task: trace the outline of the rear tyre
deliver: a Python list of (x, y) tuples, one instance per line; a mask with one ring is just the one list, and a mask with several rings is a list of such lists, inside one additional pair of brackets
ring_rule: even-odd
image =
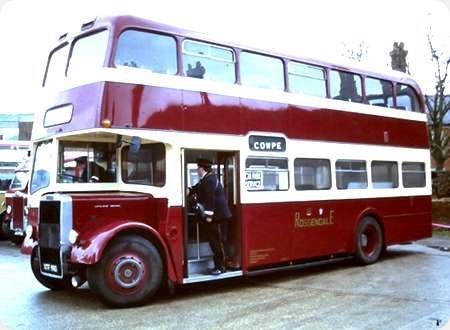
[(381, 228), (377, 220), (372, 217), (365, 217), (359, 222), (356, 232), (356, 250), (355, 255), (359, 263), (365, 265), (371, 264), (377, 261), (379, 258), (383, 249), (383, 237), (382, 233)]
[(51, 290), (58, 291), (73, 288), (70, 282), (70, 278), (66, 277), (62, 279), (58, 279), (45, 276), (41, 274), (40, 270), (39, 259), (37, 251), (37, 247), (33, 249), (31, 257), (31, 266), (33, 274), (38, 281), (44, 286)]
[(145, 303), (157, 291), (161, 284), (163, 275), (163, 267), (161, 257), (156, 247), (149, 241), (139, 236), (125, 236), (120, 238), (112, 244), (98, 263), (88, 268), (87, 273), (88, 282), (90, 287), (99, 297), (105, 304), (116, 307), (125, 307), (139, 305)]

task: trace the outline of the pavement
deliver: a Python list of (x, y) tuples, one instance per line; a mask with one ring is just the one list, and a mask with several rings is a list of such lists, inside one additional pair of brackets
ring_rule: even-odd
[(442, 251), (446, 251), (446, 252), (450, 251), (450, 236), (446, 236), (442, 234), (439, 234), (433, 233), (433, 235), (431, 238), (423, 239), (415, 242), (418, 244), (425, 246)]
[(384, 257), (377, 263), (363, 267), (355, 265), (352, 260), (295, 271), (287, 271), (253, 277), (189, 285), (177, 289), (174, 296), (164, 295), (156, 296), (144, 306), (118, 310), (104, 307), (87, 285), (77, 290), (55, 291), (48, 290), (36, 281), (30, 270), (29, 257), (21, 254), (17, 247), (8, 242), (0, 242), (0, 329), (22, 330), (75, 329), (161, 329), (166, 330), (195, 329), (304, 329), (308, 330), (335, 329), (382, 329), (419, 330), (450, 329), (450, 253), (439, 249), (450, 246), (450, 237), (436, 236), (410, 244), (390, 246)]

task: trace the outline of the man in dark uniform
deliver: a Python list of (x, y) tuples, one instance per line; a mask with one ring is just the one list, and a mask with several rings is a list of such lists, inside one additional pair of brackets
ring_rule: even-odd
[(212, 170), (212, 164), (209, 160), (203, 159), (198, 159), (197, 163), (200, 180), (197, 184), (190, 189), (190, 194), (195, 193), (197, 196), (197, 201), (204, 206), (204, 226), (208, 241), (214, 254), (214, 262), (215, 266), (211, 273), (213, 275), (219, 275), (226, 271), (225, 264), (225, 253), (220, 222), (231, 218), (231, 214), (225, 196), (223, 188), (217, 176)]
[[(82, 156), (75, 159), (76, 163), (75, 172), (75, 176), (79, 182), (97, 182), (101, 181), (104, 173), (104, 168), (94, 162), (88, 162), (87, 156)], [(90, 176), (88, 179), (88, 173), (87, 164), (89, 167), (89, 172)]]

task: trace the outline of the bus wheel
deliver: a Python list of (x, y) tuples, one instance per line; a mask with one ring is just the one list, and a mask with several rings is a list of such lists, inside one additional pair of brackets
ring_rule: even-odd
[(70, 279), (66, 277), (62, 279), (53, 278), (45, 276), (41, 274), (40, 269), (39, 260), (37, 252), (37, 247), (33, 249), (31, 257), (31, 266), (33, 274), (37, 280), (39, 282), (48, 289), (57, 291), (72, 288), (70, 281)]
[(383, 248), (383, 237), (380, 225), (374, 218), (370, 217), (364, 217), (358, 225), (356, 233), (356, 251), (355, 255), (360, 264), (367, 265), (376, 262), (379, 258)]
[(87, 274), (89, 286), (100, 298), (105, 304), (117, 307), (124, 307), (138, 305), (143, 303), (149, 299), (158, 289), (162, 281), (163, 269), (161, 257), (156, 247), (150, 241), (138, 236), (125, 236), (118, 239), (105, 253), (102, 259), (96, 264), (88, 268)]
[(0, 240), (4, 240), (9, 239), (9, 234), (8, 236), (9, 231), (9, 227), (7, 223), (4, 220), (5, 212), (3, 212), (0, 216)]

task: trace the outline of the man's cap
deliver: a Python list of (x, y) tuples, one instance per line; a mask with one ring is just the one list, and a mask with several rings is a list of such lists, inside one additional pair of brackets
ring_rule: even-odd
[(87, 157), (85, 156), (82, 156), (75, 158), (75, 162), (78, 163), (85, 163), (87, 159)]
[(212, 166), (212, 162), (210, 160), (203, 158), (198, 158), (197, 160), (197, 164), (198, 166), (203, 168), (206, 169), (210, 169)]

